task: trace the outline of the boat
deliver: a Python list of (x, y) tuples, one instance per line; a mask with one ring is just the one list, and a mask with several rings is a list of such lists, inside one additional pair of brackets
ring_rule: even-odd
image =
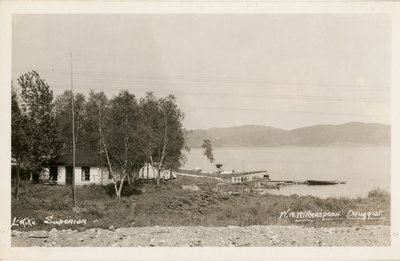
[(345, 184), (345, 182), (343, 181), (329, 181), (313, 180), (307, 180), (307, 184), (310, 185), (332, 185), (341, 184)]
[(255, 185), (256, 188), (258, 189), (262, 188), (263, 189), (280, 189), (280, 184), (278, 183), (262, 182), (257, 182)]
[(194, 170), (193, 168), (193, 172), (197, 173), (201, 173), (202, 172), (202, 168), (198, 167), (197, 166)]

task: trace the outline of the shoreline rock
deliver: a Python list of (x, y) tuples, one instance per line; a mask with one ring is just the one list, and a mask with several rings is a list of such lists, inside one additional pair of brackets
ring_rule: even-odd
[(211, 247), (215, 246), (246, 247), (255, 246), (260, 247), (277, 246), (275, 247), (289, 246), (390, 246), (390, 226), (377, 225), (379, 226), (366, 226), (366, 230), (355, 227), (331, 227), (328, 234), (326, 228), (320, 228), (293, 226), (252, 226), (240, 227), (236, 226), (220, 227), (138, 227), (111, 229), (90, 229), (82, 231), (57, 230), (45, 231), (19, 231), (13, 230), (11, 239), (13, 247), (22, 246), (31, 246), (84, 247), (88, 246), (99, 247), (111, 246), (116, 247), (186, 247)]

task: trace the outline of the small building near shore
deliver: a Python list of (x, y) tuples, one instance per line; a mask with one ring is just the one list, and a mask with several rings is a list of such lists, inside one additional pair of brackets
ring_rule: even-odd
[[(140, 169), (138, 178), (143, 179), (155, 179), (157, 176), (157, 169), (149, 163), (147, 163)], [(160, 174), (160, 178), (163, 179), (170, 179), (172, 174), (172, 178), (177, 178), (176, 173), (173, 172), (169, 170), (162, 170)]]
[[(83, 151), (77, 150), (75, 157), (75, 185), (103, 184), (106, 185), (113, 181), (109, 173), (107, 166), (103, 165), (99, 157), (95, 152), (89, 151)], [(48, 182), (63, 185), (69, 185), (72, 183), (73, 171), (73, 157), (72, 153), (67, 153), (52, 161), (40, 176), (40, 180), (43, 182)]]
[(222, 174), (221, 172), (220, 176), (225, 182), (230, 183), (239, 183), (252, 181), (259, 180), (270, 180), (269, 176), (266, 171), (251, 171), (253, 172), (236, 173), (232, 173)]

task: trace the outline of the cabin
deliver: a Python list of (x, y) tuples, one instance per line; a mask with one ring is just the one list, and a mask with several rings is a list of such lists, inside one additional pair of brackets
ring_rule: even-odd
[[(141, 179), (155, 179), (157, 175), (157, 169), (149, 163), (147, 163), (140, 169), (138, 177)], [(160, 177), (162, 179), (170, 179), (171, 177), (175, 179), (177, 177), (175, 173), (169, 170), (163, 170), (162, 172), (161, 170)]]
[(221, 173), (220, 177), (225, 181), (223, 182), (232, 183), (238, 183), (254, 181), (261, 180), (270, 180), (270, 178), (266, 171), (251, 171), (253, 172), (249, 172), (235, 173), (234, 172), (228, 173)]
[[(109, 184), (112, 180), (106, 165), (102, 164), (101, 160), (95, 152), (77, 150), (75, 157), (75, 185), (103, 184), (104, 185)], [(40, 176), (40, 181), (45, 182), (62, 185), (72, 185), (73, 169), (73, 157), (72, 153), (67, 153), (52, 161), (42, 174)]]

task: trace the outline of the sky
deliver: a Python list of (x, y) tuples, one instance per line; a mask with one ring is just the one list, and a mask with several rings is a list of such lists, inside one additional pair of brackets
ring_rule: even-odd
[(320, 124), (338, 124), (354, 121), (390, 124), (391, 48), (391, 30), (390, 17), (385, 15), (354, 14), (187, 14), (69, 15), (63, 14), (41, 15), (18, 15), (12, 16), (12, 80), (16, 83), (19, 75), (35, 69), (48, 83), (56, 96), (70, 88), (71, 52), (75, 91), (88, 95), (89, 90), (102, 91), (110, 98), (122, 90), (128, 90), (139, 97), (151, 90), (157, 97), (174, 94), (180, 107), (185, 113), (184, 128), (191, 129), (238, 126), (250, 124), (289, 129)]

